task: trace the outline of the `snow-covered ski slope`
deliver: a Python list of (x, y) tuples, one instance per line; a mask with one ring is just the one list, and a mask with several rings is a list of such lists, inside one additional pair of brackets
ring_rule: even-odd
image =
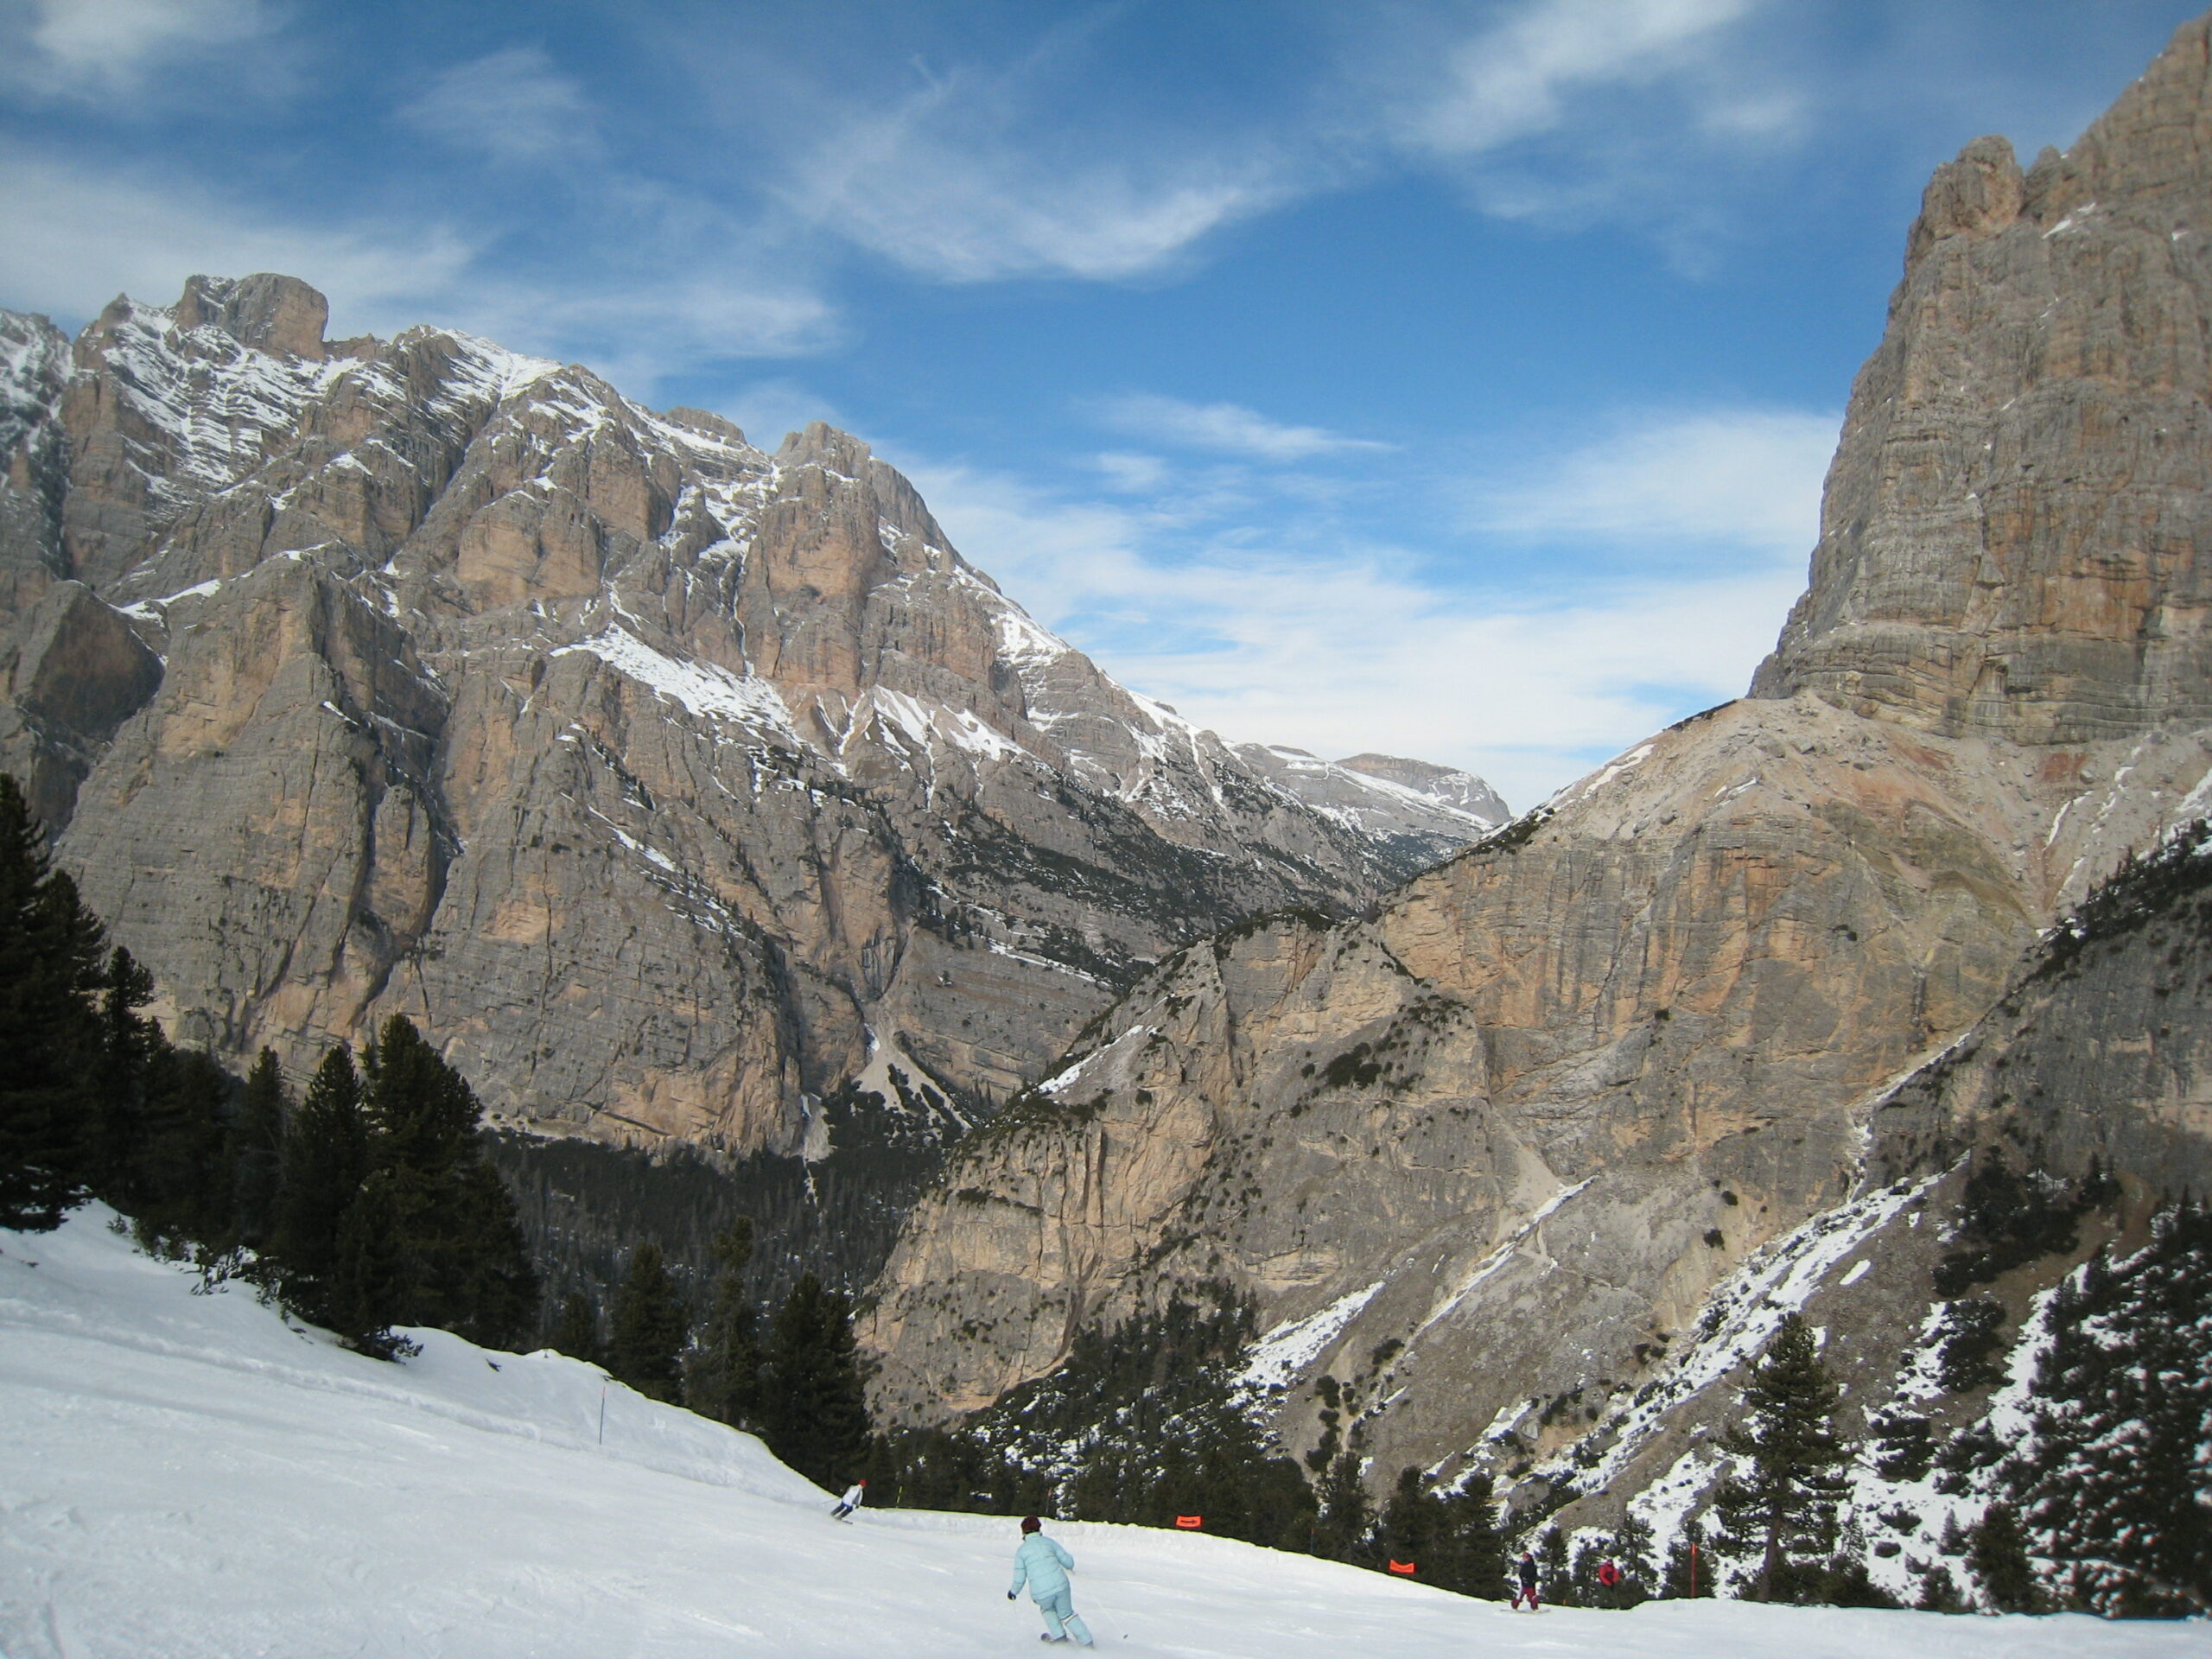
[[(745, 1437), (613, 1387), (606, 1390), (605, 1445), (597, 1444), (601, 1374), (560, 1357), (493, 1355), (442, 1332), (416, 1332), (423, 1351), (404, 1365), (379, 1364), (285, 1324), (242, 1286), (200, 1294), (195, 1274), (138, 1255), (90, 1208), (51, 1236), (0, 1233), (0, 1650), (10, 1659), (320, 1659), (321, 1656), (440, 1655), (456, 1658), (1011, 1654), (1038, 1651), (1036, 1614), (1004, 1599), (1016, 1532), (1007, 1519), (865, 1511), (851, 1527), (828, 1519), (830, 1499)], [(1378, 1575), (1200, 1535), (1072, 1523), (1053, 1529), (1077, 1556), (1076, 1602), (1106, 1649), (1133, 1655), (1591, 1659), (1946, 1659), (2202, 1655), (2205, 1627), (1760, 1608), (1739, 1604), (1655, 1605), (1628, 1614), (1554, 1610), (1533, 1618)]]

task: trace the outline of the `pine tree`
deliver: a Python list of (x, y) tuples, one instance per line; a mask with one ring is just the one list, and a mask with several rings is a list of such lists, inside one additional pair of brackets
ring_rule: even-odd
[(227, 1146), (228, 1119), (236, 1086), (233, 1078), (204, 1052), (177, 1051), (156, 1028), (139, 1142), (132, 1150), (140, 1226), (151, 1234), (194, 1243), (206, 1252), (220, 1253), (238, 1243), (233, 1230), (232, 1173)]
[(1625, 1512), (1612, 1537), (1610, 1554), (1621, 1573), (1621, 1582), (1613, 1589), (1613, 1604), (1624, 1608), (1637, 1605), (1652, 1594), (1655, 1581), (1654, 1537), (1649, 1523), (1632, 1512)]
[(95, 1102), (91, 1123), (90, 1174), (95, 1193), (126, 1213), (140, 1214), (149, 1206), (156, 1183), (149, 1152), (157, 1135), (152, 1123), (155, 1065), (162, 1043), (157, 1026), (137, 1012), (153, 1000), (155, 987), (150, 975), (122, 946), (113, 948), (102, 976), (99, 1055), (93, 1071)]
[(2018, 1515), (2008, 1503), (1992, 1502), (1971, 1532), (1967, 1560), (1969, 1569), (1989, 1602), (1999, 1612), (2036, 1612), (2043, 1610), (2044, 1599), (2026, 1551), (2026, 1538)]
[(86, 1130), (93, 1103), (89, 1083), (99, 1051), (98, 996), (105, 938), (98, 920), (82, 906), (72, 879), (52, 868), (39, 830), (13, 777), (0, 772), (0, 1052), (8, 1060), (0, 1070), (0, 1228), (50, 1230), (85, 1192), (88, 1173)]
[(1574, 1548), (1569, 1578), (1573, 1588), (1573, 1605), (1604, 1609), (1611, 1605), (1609, 1595), (1599, 1576), (1599, 1570), (1608, 1553), (1603, 1541), (1586, 1541)]
[(385, 1021), (363, 1058), (364, 1102), (378, 1136), (379, 1164), (391, 1170), (435, 1175), (454, 1168), (473, 1154), (480, 1108), (467, 1084), (427, 1042), (407, 1016), (394, 1014)]
[(1507, 1597), (1506, 1564), (1491, 1480), (1488, 1475), (1478, 1473), (1463, 1477), (1458, 1491), (1440, 1497), (1432, 1553), (1436, 1561), (1433, 1571), (1424, 1567), (1426, 1581), (1459, 1593), (1494, 1601)]
[(581, 1292), (571, 1292), (564, 1298), (550, 1346), (559, 1352), (589, 1363), (599, 1363), (601, 1353), (598, 1313), (588, 1297)]
[(1713, 1548), (1728, 1558), (1752, 1562), (1748, 1597), (1758, 1600), (1799, 1599), (1815, 1587), (1837, 1540), (1837, 1510), (1846, 1484), (1837, 1471), (1849, 1454), (1832, 1427), (1840, 1391), (1818, 1357), (1811, 1327), (1795, 1312), (1789, 1314), (1743, 1390), (1750, 1420), (1731, 1428), (1719, 1442), (1724, 1450), (1750, 1463), (1748, 1472), (1723, 1481), (1714, 1506), (1722, 1528)]
[(753, 1227), (749, 1217), (741, 1217), (717, 1236), (713, 1247), (715, 1269), (710, 1310), (688, 1365), (685, 1382), (686, 1400), (693, 1410), (733, 1426), (745, 1427), (759, 1411), (761, 1358), (757, 1313), (747, 1290), (745, 1274), (753, 1250)]
[(847, 1296), (824, 1289), (811, 1273), (803, 1275), (775, 1316), (772, 1334), (772, 1358), (763, 1399), (766, 1434), (769, 1446), (783, 1461), (818, 1484), (833, 1488), (862, 1468), (868, 1453), (869, 1426)]
[(286, 1135), (272, 1251), (280, 1263), (285, 1299), (305, 1318), (327, 1325), (334, 1318), (340, 1230), (369, 1172), (368, 1126), (361, 1108), (358, 1077), (349, 1052), (342, 1045), (331, 1050), (318, 1067)]
[(1581, 1605), (1575, 1586), (1568, 1554), (1567, 1538), (1555, 1527), (1547, 1527), (1539, 1537), (1535, 1552), (1537, 1558), (1544, 1599), (1553, 1605), (1574, 1606)]
[(521, 1339), (537, 1314), (537, 1286), (512, 1200), (483, 1155), (478, 1132), (480, 1107), (467, 1083), (429, 1045), (409, 1019), (396, 1014), (385, 1021), (364, 1058), (363, 1108), (372, 1128), (371, 1166), (387, 1179), (402, 1260), (397, 1307), (402, 1323), (447, 1328), (486, 1346), (507, 1346)]
[(1382, 1553), (1392, 1561), (1436, 1566), (1436, 1541), (1441, 1506), (1424, 1491), (1421, 1472), (1417, 1467), (1408, 1466), (1402, 1470), (1395, 1486), (1380, 1519), (1379, 1532)]
[(1938, 1337), (1940, 1341), (1938, 1382), (1948, 1391), (1958, 1392), (1999, 1386), (2005, 1379), (2005, 1372), (1999, 1362), (2005, 1349), (2002, 1335), (2005, 1315), (2001, 1304), (1987, 1299), (1967, 1299), (1949, 1302)]
[(652, 1398), (674, 1403), (681, 1390), (680, 1356), (689, 1337), (689, 1314), (674, 1282), (666, 1271), (658, 1245), (649, 1243), (636, 1247), (617, 1294), (605, 1354), (606, 1367), (617, 1379)]
[(392, 1332), (407, 1294), (407, 1267), (399, 1233), (399, 1213), (390, 1176), (380, 1172), (368, 1176), (340, 1227), (330, 1300), (333, 1327), (357, 1351), (378, 1358), (391, 1359), (414, 1350)]
[(2043, 1321), (2050, 1340), (2038, 1364), (2031, 1433), (2002, 1468), (2005, 1491), (2017, 1503), (2036, 1554), (2064, 1565), (2065, 1579), (2081, 1605), (2109, 1617), (2176, 1617), (2212, 1610), (2212, 1511), (2202, 1448), (2212, 1444), (2212, 1217), (2201, 1204), (2184, 1200), (2158, 1213), (2145, 1247), (2120, 1261), (2095, 1257), (2058, 1290)]
[(237, 1113), (229, 1126), (227, 1155), (232, 1173), (233, 1230), (239, 1241), (251, 1249), (267, 1242), (273, 1228), (281, 1183), (287, 1102), (281, 1071), (273, 1050), (263, 1048), (251, 1072)]
[(1325, 1558), (1365, 1565), (1373, 1562), (1374, 1513), (1359, 1471), (1360, 1459), (1355, 1452), (1341, 1452), (1325, 1470), (1318, 1495), (1318, 1512), (1313, 1529), (1313, 1554)]
[[(461, 1271), (452, 1292), (452, 1329), (483, 1347), (517, 1348), (528, 1336), (539, 1317), (541, 1287), (511, 1193), (481, 1152), (463, 1164), (454, 1175), (451, 1198), (453, 1226), (461, 1246), (455, 1254)], [(408, 1323), (428, 1322), (410, 1315)]]
[(1921, 1572), (1921, 1589), (1915, 1605), (1919, 1611), (1954, 1614), (1967, 1611), (1966, 1605), (1948, 1567), (1940, 1563), (1931, 1563)]
[(1670, 1542), (1662, 1579), (1661, 1596), (1669, 1599), (1711, 1598), (1716, 1594), (1715, 1567), (1703, 1520), (1693, 1516), (1683, 1524)]

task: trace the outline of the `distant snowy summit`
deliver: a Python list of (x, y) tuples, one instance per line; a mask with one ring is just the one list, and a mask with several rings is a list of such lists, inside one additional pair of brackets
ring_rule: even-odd
[(1418, 760), (1369, 753), (1327, 762), (1304, 750), (1283, 745), (1242, 744), (1234, 752), (1274, 785), (1363, 834), (1403, 847), (1409, 860), (1433, 864), (1503, 825), (1512, 816), (1503, 800), (1481, 777)]
[(423, 1021), (502, 1118), (609, 1139), (819, 1150), (817, 1102), (887, 1057), (954, 1101), (986, 1108), (1033, 1080), (1148, 963), (1255, 913), (1292, 906), (1352, 910), (1480, 836), (1503, 810), (1480, 781), (1412, 762), (1323, 764), (1290, 752), (1235, 747), (1111, 679), (964, 561), (910, 483), (852, 436), (817, 423), (767, 451), (710, 412), (646, 410), (594, 374), (442, 328), (327, 342), (324, 298), (296, 277), (193, 278), (174, 306), (118, 298), (73, 342), (41, 318), (0, 313), (0, 658), (13, 668), (0, 712), (0, 763), (23, 778), (92, 903), (156, 976), (179, 1037), (242, 1057), (267, 1044), (299, 1067), (397, 1008)]

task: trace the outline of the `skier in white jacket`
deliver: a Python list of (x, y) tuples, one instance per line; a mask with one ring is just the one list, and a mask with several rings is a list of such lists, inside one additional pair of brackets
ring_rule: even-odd
[(833, 1519), (845, 1520), (862, 1503), (866, 1482), (864, 1478), (856, 1481), (844, 1491), (833, 1512)]
[(1058, 1543), (1042, 1535), (1039, 1518), (1032, 1515), (1021, 1522), (1023, 1538), (1017, 1552), (1014, 1578), (1007, 1599), (1014, 1600), (1027, 1581), (1033, 1599), (1039, 1609), (1047, 1628), (1039, 1639), (1050, 1642), (1065, 1642), (1071, 1634), (1082, 1646), (1093, 1646), (1093, 1637), (1084, 1621), (1072, 1612), (1070, 1585), (1066, 1574), (1074, 1566), (1071, 1556)]

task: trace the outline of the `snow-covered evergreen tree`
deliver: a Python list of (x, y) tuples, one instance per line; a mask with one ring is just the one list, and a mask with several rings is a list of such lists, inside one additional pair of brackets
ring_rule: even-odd
[(1839, 1471), (1849, 1452), (1833, 1427), (1839, 1391), (1818, 1356), (1811, 1327), (1795, 1311), (1788, 1314), (1743, 1390), (1748, 1417), (1720, 1439), (1722, 1448), (1744, 1461), (1744, 1471), (1723, 1481), (1714, 1507), (1722, 1530), (1713, 1541), (1714, 1552), (1751, 1567), (1745, 1593), (1752, 1599), (1799, 1600), (1812, 1592), (1825, 1573), (1838, 1537), (1838, 1510), (1847, 1484)]
[(1972, 1530), (1967, 1558), (1968, 1567), (1988, 1604), (1999, 1612), (2037, 1612), (2046, 1605), (2026, 1550), (2026, 1536), (2016, 1511), (2007, 1503), (1992, 1502)]
[(2033, 1433), (2002, 1471), (2004, 1485), (2019, 1506), (2031, 1551), (2052, 1562), (2072, 1605), (2113, 1616), (2169, 1616), (2212, 1611), (2212, 1218), (2201, 1204), (2183, 1201), (2158, 1215), (2145, 1248), (2117, 1262), (2100, 1257), (2083, 1266), (2056, 1294), (2044, 1322), (2051, 1334), (2033, 1387)]
[(1716, 1595), (1714, 1567), (1706, 1526), (1700, 1518), (1693, 1516), (1676, 1532), (1669, 1545), (1661, 1582), (1661, 1595), (1666, 1599), (1709, 1598)]

